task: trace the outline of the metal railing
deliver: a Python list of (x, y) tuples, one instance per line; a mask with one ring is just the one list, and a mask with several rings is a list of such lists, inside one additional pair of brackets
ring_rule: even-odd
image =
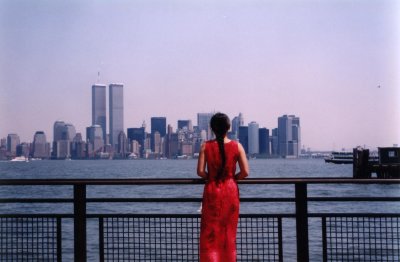
[[(11, 203), (73, 203), (73, 214), (0, 214), (0, 260), (23, 260), (24, 256), (33, 259), (51, 261), (61, 261), (62, 248), (61, 219), (73, 219), (74, 235), (74, 261), (87, 261), (87, 246), (92, 240), (87, 237), (87, 219), (97, 219), (99, 232), (99, 261), (198, 261), (198, 243), (200, 215), (196, 214), (87, 214), (87, 203), (137, 202), (142, 203), (159, 202), (163, 203), (186, 202), (200, 202), (202, 198), (164, 198), (160, 197), (142, 198), (88, 198), (86, 192), (87, 186), (114, 186), (125, 185), (138, 186), (155, 185), (159, 186), (176, 185), (202, 185), (205, 181), (198, 179), (91, 179), (23, 180), (0, 180), (0, 186), (73, 186), (73, 198), (1, 198), (0, 204)], [(297, 261), (309, 261), (309, 228), (310, 218), (320, 218), (323, 247), (323, 261), (367, 260), (372, 261), (400, 261), (400, 214), (352, 213), (341, 214), (333, 213), (309, 213), (308, 202), (399, 202), (400, 197), (308, 197), (308, 185), (323, 184), (400, 184), (400, 180), (392, 179), (302, 178), (253, 179), (240, 180), (238, 184), (255, 184), (262, 185), (281, 184), (294, 185), (295, 197), (273, 197), (241, 198), (241, 202), (280, 202), (293, 203), (296, 211), (292, 214), (240, 214), (237, 242), (238, 254), (238, 261), (283, 261), (283, 248), (282, 219), (295, 219), (297, 257)]]

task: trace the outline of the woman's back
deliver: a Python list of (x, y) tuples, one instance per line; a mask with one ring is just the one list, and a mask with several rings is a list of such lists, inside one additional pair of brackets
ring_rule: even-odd
[[(239, 209), (239, 193), (236, 180), (245, 178), (249, 173), (245, 150), (237, 141), (231, 141), (226, 137), (227, 133), (230, 128), (230, 121), (228, 115), (221, 113), (217, 113), (210, 119), (210, 126), (217, 140), (209, 141), (202, 145), (199, 156), (197, 167), (197, 174), (201, 177), (207, 180), (204, 189), (202, 205), (202, 210), (200, 240), (200, 262), (232, 262), (236, 261), (236, 233), (238, 221)], [(235, 175), (237, 162), (239, 165), (240, 171)]]
[(219, 170), (221, 166), (221, 159), (217, 141), (210, 141), (205, 144), (205, 156), (207, 164), (208, 175), (208, 179), (204, 189), (203, 197), (200, 244), (200, 261), (236, 261), (236, 232), (238, 220), (239, 208), (239, 198), (238, 187), (235, 178), (236, 165), (239, 155), (237, 142), (233, 141), (224, 144), (226, 161), (224, 174), (221, 179), (217, 178)]
[[(208, 174), (209, 175), (208, 180), (215, 180), (218, 174), (218, 172), (221, 166), (221, 160), (218, 143), (214, 140), (206, 142), (205, 148), (205, 155), (207, 164)], [(228, 178), (234, 178), (236, 170), (236, 164), (238, 160), (239, 155), (238, 148), (238, 143), (232, 140), (229, 142), (224, 144), (225, 154), (226, 161), (224, 171), (225, 171), (223, 177)]]

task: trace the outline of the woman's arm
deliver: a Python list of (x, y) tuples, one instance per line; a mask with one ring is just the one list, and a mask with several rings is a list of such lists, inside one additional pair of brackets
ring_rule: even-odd
[(235, 175), (235, 178), (238, 180), (243, 179), (249, 175), (249, 168), (247, 159), (245, 151), (242, 145), (240, 143), (238, 144), (239, 150), (239, 157), (238, 161), (240, 170), (240, 172)]
[(205, 144), (203, 143), (201, 147), (201, 148), (198, 160), (197, 171), (198, 176), (203, 177), (201, 178), (207, 179), (208, 175), (208, 174), (205, 169), (206, 169), (205, 149)]

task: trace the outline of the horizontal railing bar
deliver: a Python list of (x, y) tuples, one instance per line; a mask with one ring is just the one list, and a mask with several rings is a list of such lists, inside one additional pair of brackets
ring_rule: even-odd
[(0, 179), (0, 186), (17, 185), (55, 185), (59, 186), (78, 185), (180, 185), (185, 184), (189, 185), (196, 184), (204, 184), (205, 181), (201, 179), (176, 179), (170, 178), (172, 179)]
[[(104, 217), (111, 218), (162, 218), (166, 217), (177, 218), (200, 218), (202, 214), (166, 214), (162, 213), (158, 214), (151, 213), (151, 214), (142, 213), (140, 214), (89, 214), (88, 213), (87, 218), (91, 219), (98, 218), (106, 218)], [(267, 217), (293, 218), (295, 217), (295, 214), (286, 213), (272, 214), (255, 214), (251, 213), (253, 214), (239, 214), (239, 217), (247, 218), (258, 217), (262, 218)]]
[(308, 201), (323, 202), (353, 202), (361, 201), (366, 202), (364, 201), (371, 202), (380, 202), (385, 201), (389, 202), (394, 201), (400, 201), (400, 197), (308, 197), (307, 199)]
[(370, 218), (387, 217), (400, 217), (400, 214), (398, 213), (310, 213), (309, 212), (308, 217), (320, 218), (327, 217), (366, 217)]
[(73, 203), (73, 199), (63, 198), (6, 198), (2, 198), (1, 200), (0, 198), (0, 203)]
[(72, 214), (54, 214), (44, 213), (42, 214), (38, 213), (32, 214), (28, 214), (24, 213), (24, 214), (13, 213), (11, 214), (0, 214), (0, 218), (43, 218), (72, 218), (75, 216)]
[(104, 198), (91, 198), (86, 200), (89, 203), (99, 203), (120, 202), (127, 202), (140, 203), (145, 202), (143, 203), (160, 202), (166, 203), (170, 202), (172, 203), (181, 202), (200, 202), (203, 200), (200, 198), (108, 198), (110, 199)]
[[(0, 186), (19, 185), (189, 185), (204, 184), (206, 180), (200, 179), (183, 179), (179, 178), (161, 179), (155, 179), (150, 178), (146, 179), (0, 179)], [(296, 184), (300, 183), (313, 184), (400, 184), (400, 179), (364, 179), (342, 178), (250, 178), (238, 181), (239, 184)]]
[[(165, 203), (172, 202), (170, 203), (183, 202), (201, 202), (203, 198), (88, 198), (85, 200), (89, 203), (122, 203), (126, 202), (133, 203), (140, 203), (161, 202)], [(311, 202), (362, 202), (385, 202), (400, 201), (400, 197), (308, 197), (307, 200)], [(1, 198), (0, 203), (72, 203), (74, 199), (62, 198)], [(240, 202), (295, 202), (295, 198), (240, 198)]]
[[(88, 197), (87, 202), (96, 202), (94, 203), (100, 202), (98, 203), (105, 202), (201, 202), (203, 198), (89, 198)], [(296, 198), (240, 198), (240, 202), (294, 202)]]
[[(156, 214), (152, 213), (146, 214), (147, 213), (133, 214), (120, 214), (111, 213), (107, 214), (87, 214), (87, 218), (89, 219), (105, 217), (133, 217), (144, 218), (148, 217), (153, 218), (172, 217), (176, 218), (183, 217), (200, 217), (202, 214), (174, 214), (162, 213)], [(318, 218), (327, 217), (400, 217), (400, 213), (309, 213), (308, 217)], [(47, 218), (51, 217), (58, 218), (72, 218), (75, 216), (72, 214), (50, 214), (46, 213), (40, 214), (21, 214), (13, 213), (11, 214), (0, 214), (0, 218), (34, 218), (43, 217)], [(244, 213), (246, 214), (239, 214), (240, 217), (274, 217), (291, 218), (295, 218), (295, 214), (286, 213), (270, 214), (250, 214)]]
[[(170, 203), (183, 202), (201, 202), (203, 198), (87, 198), (85, 202), (92, 203), (103, 203), (134, 202), (138, 203), (161, 202), (165, 203), (172, 202)], [(22, 198), (10, 198), (8, 199), (0, 199), (0, 203), (72, 203), (74, 199), (44, 199), (46, 198), (41, 199), (35, 198), (36, 199)], [(244, 198), (239, 200), (242, 202), (293, 202), (296, 200), (293, 198)]]

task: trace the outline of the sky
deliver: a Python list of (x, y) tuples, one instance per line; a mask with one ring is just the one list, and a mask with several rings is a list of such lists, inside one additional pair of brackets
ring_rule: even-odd
[(0, 138), (16, 132), (22, 141), (31, 142), (36, 131), (45, 131), (49, 142), (53, 139), (53, 124), (57, 119), (72, 123), (80, 133), (85, 134), (85, 128), (91, 125), (91, 85), (96, 84), (124, 83), (124, 128), (139, 127), (145, 120), (149, 129), (151, 116), (165, 116), (169, 124), (176, 128), (178, 119), (190, 119), (197, 125), (197, 113), (219, 111), (228, 114), (232, 118), (242, 112), (246, 124), (254, 120), (262, 127), (277, 128), (277, 117), (287, 114), (300, 116), (302, 146), (316, 150), (331, 150), (350, 149), (359, 145), (371, 148), (400, 144), (400, 0), (266, 0), (262, 1), (254, 0), (189, 1), (185, 0), (79, 0), (64, 1), (56, 0), (0, 0)]

